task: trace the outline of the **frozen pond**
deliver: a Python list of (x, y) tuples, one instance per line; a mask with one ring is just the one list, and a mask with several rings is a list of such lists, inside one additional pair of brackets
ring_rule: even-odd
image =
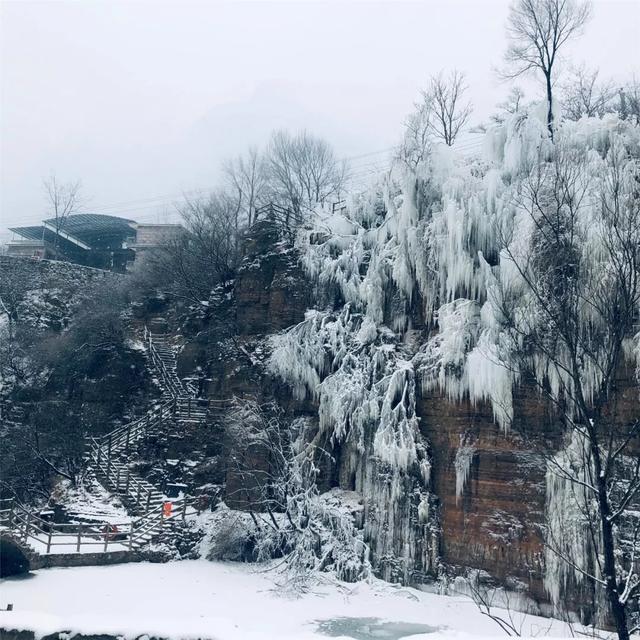
[(441, 629), (418, 623), (397, 622), (385, 621), (379, 618), (367, 617), (357, 618), (353, 617), (341, 617), (320, 622), (317, 629), (321, 634), (331, 637), (347, 637), (356, 640), (400, 640), (409, 636), (434, 633)]
[[(280, 588), (282, 576), (263, 565), (210, 562), (199, 559), (160, 564), (139, 563), (94, 567), (62, 568), (39, 570), (22, 579), (0, 580), (0, 629), (31, 629), (40, 637), (59, 631), (72, 631), (87, 634), (103, 634), (133, 640), (145, 634), (173, 640), (319, 640), (333, 638), (346, 640), (463, 640), (502, 635), (495, 623), (482, 614), (471, 600), (461, 596), (449, 597), (392, 585), (375, 579), (351, 584), (338, 582), (325, 575), (321, 582), (296, 597)], [(522, 634), (528, 636), (553, 635), (557, 637), (570, 635), (570, 629), (559, 622), (528, 616), (522, 621)], [(14, 611), (3, 611), (9, 603)]]

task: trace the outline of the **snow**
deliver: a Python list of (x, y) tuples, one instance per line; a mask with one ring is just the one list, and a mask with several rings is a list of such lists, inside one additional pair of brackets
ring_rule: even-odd
[(66, 481), (61, 482), (56, 490), (55, 497), (59, 504), (63, 504), (71, 523), (80, 522), (87, 522), (108, 523), (118, 525), (124, 525), (132, 523), (132, 518), (127, 512), (124, 506), (118, 497), (111, 494), (93, 478), (88, 478), (82, 487), (74, 488)]
[[(403, 638), (441, 640), (499, 636), (499, 628), (479, 612), (474, 603), (465, 597), (436, 595), (375, 580), (350, 584), (327, 580), (299, 598), (285, 598), (278, 594), (277, 573), (264, 566), (196, 560), (157, 564), (145, 563), (108, 566), (38, 570), (26, 579), (8, 579), (1, 582), (0, 608), (13, 603), (14, 611), (0, 611), (0, 628), (33, 630), (38, 638), (57, 631), (120, 635), (127, 639), (144, 635), (173, 639), (232, 640), (310, 640), (329, 637), (365, 639), (372, 638)], [(523, 635), (536, 635), (550, 626), (550, 635), (569, 637), (570, 631), (563, 623), (515, 613), (516, 618), (524, 619)]]

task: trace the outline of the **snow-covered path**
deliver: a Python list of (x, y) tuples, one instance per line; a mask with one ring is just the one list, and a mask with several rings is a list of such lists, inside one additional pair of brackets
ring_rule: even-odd
[[(428, 638), (432, 640), (501, 635), (497, 626), (481, 614), (468, 599), (441, 596), (393, 586), (377, 581), (372, 584), (326, 584), (297, 599), (277, 595), (272, 573), (261, 570), (259, 566), (194, 560), (161, 564), (131, 564), (114, 566), (40, 570), (25, 578), (0, 581), (0, 608), (12, 602), (15, 611), (0, 613), (0, 628), (33, 629), (41, 635), (62, 630), (118, 634), (131, 638), (144, 634), (174, 638), (202, 638), (224, 640), (265, 640), (288, 639), (302, 640), (335, 637), (366, 639)], [(550, 620), (528, 617), (523, 630), (524, 635), (533, 635), (549, 628)], [(568, 635), (559, 622), (552, 629), (554, 635)], [(403, 624), (384, 626), (384, 620)]]

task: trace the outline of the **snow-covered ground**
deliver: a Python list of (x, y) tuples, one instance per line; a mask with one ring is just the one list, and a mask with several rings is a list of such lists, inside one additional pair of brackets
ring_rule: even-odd
[(89, 478), (81, 488), (72, 488), (66, 483), (60, 483), (57, 500), (64, 505), (71, 522), (94, 522), (115, 524), (119, 525), (131, 523), (132, 519), (118, 497), (111, 494), (94, 478)]
[[(352, 584), (328, 582), (297, 598), (288, 597), (278, 593), (275, 573), (257, 565), (222, 563), (195, 560), (160, 564), (128, 564), (114, 566), (40, 570), (25, 578), (0, 581), (0, 609), (12, 602), (14, 611), (0, 611), (0, 628), (34, 630), (40, 636), (60, 630), (90, 633), (108, 633), (132, 638), (144, 634), (173, 639), (193, 638), (225, 640), (260, 640), (337, 638), (398, 640), (402, 638), (441, 640), (504, 636), (493, 622), (479, 612), (474, 603), (464, 597), (447, 597), (394, 586), (380, 581)], [(524, 636), (569, 636), (571, 631), (562, 623), (526, 615), (521, 629)]]

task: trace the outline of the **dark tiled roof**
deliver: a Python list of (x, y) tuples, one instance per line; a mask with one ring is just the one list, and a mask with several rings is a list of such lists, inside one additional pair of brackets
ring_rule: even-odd
[(43, 237), (43, 233), (45, 228), (44, 226), (31, 226), (27, 227), (10, 228), (9, 231), (14, 232), (19, 235), (29, 240), (33, 240), (42, 241)]
[[(68, 233), (75, 231), (79, 231), (87, 229), (107, 228), (118, 227), (131, 223), (135, 223), (135, 221), (119, 217), (99, 214), (82, 213), (84, 214), (74, 214), (67, 217), (64, 222), (62, 229)], [(55, 218), (45, 219), (44, 222), (55, 226)]]
[[(135, 234), (131, 226), (135, 221), (119, 217), (99, 214), (75, 214), (66, 218), (60, 228), (61, 232), (90, 246), (115, 240), (120, 241)], [(42, 239), (43, 226), (38, 227), (18, 227), (10, 230), (28, 239)], [(51, 230), (55, 229), (56, 223), (55, 217), (43, 221)], [(49, 240), (47, 232), (44, 239)]]
[[(28, 240), (39, 243), (43, 241), (47, 244), (52, 245), (56, 242), (55, 232), (44, 226), (35, 226), (31, 227), (21, 227), (9, 229), (11, 231)], [(68, 240), (63, 237), (58, 237), (58, 243), (61, 248), (68, 247), (76, 247), (77, 245), (73, 242)]]

